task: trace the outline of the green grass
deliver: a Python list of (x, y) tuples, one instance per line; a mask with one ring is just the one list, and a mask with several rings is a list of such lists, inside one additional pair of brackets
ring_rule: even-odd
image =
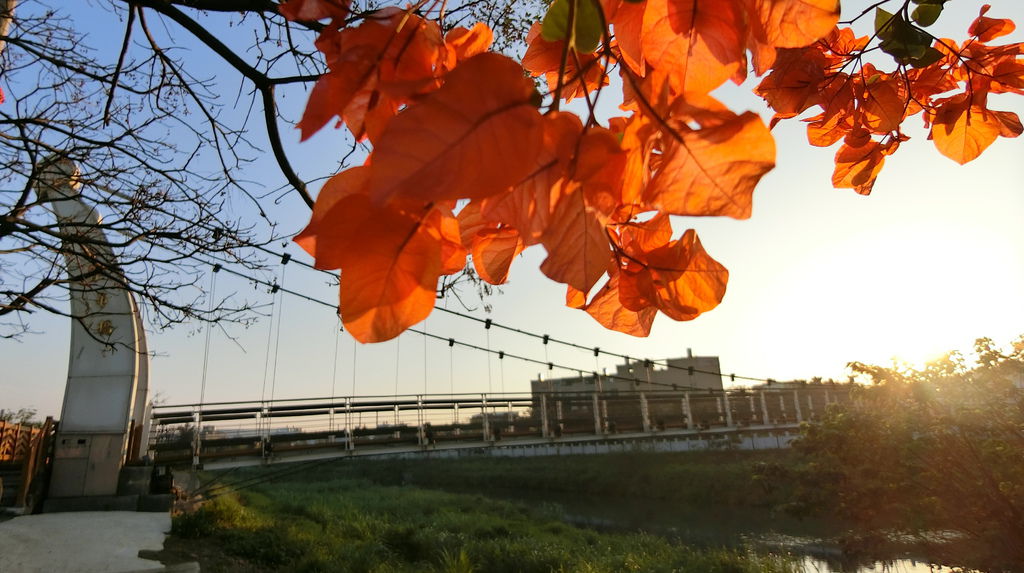
[(330, 464), (303, 474), (303, 479), (332, 479), (343, 477), (368, 480), (381, 485), (412, 485), (456, 491), (483, 491), (491, 489), (568, 493), (578, 495), (669, 500), (697, 508), (714, 506), (747, 507), (771, 507), (787, 499), (790, 494), (784, 483), (759, 479), (765, 467), (775, 464), (785, 466), (793, 463), (792, 451), (787, 450), (763, 451), (718, 451), (671, 453), (639, 453), (583, 456), (559, 456), (524, 458), (467, 458), (448, 460), (379, 460), (353, 459)]
[[(210, 539), (223, 551), (267, 571), (412, 572), (455, 572), (520, 573), (644, 571), (652, 573), (678, 571), (737, 573), (797, 571), (789, 559), (740, 551), (690, 548), (650, 535), (601, 533), (568, 525), (539, 509), (469, 494), (459, 494), (372, 483), (365, 478), (375, 477), (382, 481), (407, 479), (424, 480), (429, 476), (484, 474), (483, 484), (493, 484), (501, 472), (503, 460), (472, 460), (468, 462), (429, 462), (424, 465), (384, 463), (331, 464), (233, 495), (218, 497), (195, 514), (176, 517), (173, 530), (177, 536)], [(508, 460), (513, 463), (547, 461), (548, 476), (582, 469), (568, 458), (547, 458), (538, 460)], [(685, 474), (681, 468), (670, 475), (678, 478)], [(614, 468), (615, 473), (629, 472), (627, 468)], [(353, 473), (364, 474), (364, 479), (354, 478)], [(617, 467), (624, 460), (610, 460)], [(529, 463), (522, 471), (529, 474)]]

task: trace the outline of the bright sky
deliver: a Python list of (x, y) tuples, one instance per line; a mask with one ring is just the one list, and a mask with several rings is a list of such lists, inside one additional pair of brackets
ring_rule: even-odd
[[(987, 336), (1006, 343), (1024, 330), (1024, 141), (1000, 139), (976, 161), (962, 167), (938, 154), (922, 129), (920, 118), (912, 118), (905, 131), (914, 138), (889, 158), (870, 198), (830, 187), (834, 150), (809, 147), (799, 121), (777, 126), (778, 165), (758, 186), (751, 220), (676, 218), (673, 223), (678, 232), (693, 226), (710, 254), (731, 270), (728, 292), (721, 306), (691, 322), (678, 323), (659, 315), (650, 338), (639, 339), (605, 330), (586, 314), (563, 307), (564, 287), (547, 279), (536, 269), (545, 256), (541, 247), (530, 249), (514, 264), (511, 281), (487, 301), (494, 312), (468, 312), (508, 326), (637, 357), (657, 359), (685, 355), (688, 347), (700, 355), (719, 355), (725, 372), (783, 380), (816, 376), (843, 378), (847, 361), (886, 363), (894, 356), (915, 361), (948, 349), (969, 347), (974, 338)], [(205, 369), (207, 401), (253, 399), (273, 393), (276, 398), (371, 394), (523, 391), (544, 367), (461, 348), (408, 333), (389, 343), (360, 346), (339, 330), (332, 310), (289, 296), (274, 299), (274, 317), (247, 329), (213, 330)], [(0, 343), (0, 408), (36, 407), (43, 414), (58, 414), (66, 375), (69, 323), (64, 319), (39, 317), (31, 324), (40, 334)], [(196, 402), (204, 372), (205, 330), (200, 326), (150, 334), (153, 389), (172, 403)], [(615, 359), (543, 344), (537, 340), (435, 312), (420, 329), (480, 346), (588, 370), (615, 365)], [(327, 134), (298, 146), (301, 174), (309, 180), (327, 173), (339, 156)], [(290, 263), (279, 280), (289, 287), (335, 304), (337, 295), (319, 274)], [(960, 39), (982, 2), (953, 0), (936, 27), (939, 34)], [(269, 293), (221, 273), (217, 279), (217, 294), (232, 292), (269, 303)], [(308, 213), (294, 200), (284, 202), (279, 213), (285, 229), (298, 230)], [(766, 110), (760, 99), (732, 88), (722, 97), (735, 109)], [(989, 14), (1024, 23), (1024, 3), (1003, 0)], [(1024, 98), (993, 97), (990, 107), (1024, 114)], [(866, 2), (845, 2), (848, 11), (860, 10)], [(1024, 41), (1020, 30), (1002, 41)], [(479, 308), (475, 295), (467, 292), (463, 299)], [(463, 311), (457, 300), (438, 302)], [(287, 251), (298, 257), (300, 251), (289, 244)]]

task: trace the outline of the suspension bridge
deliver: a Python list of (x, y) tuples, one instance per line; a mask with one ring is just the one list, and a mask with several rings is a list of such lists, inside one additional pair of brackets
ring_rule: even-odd
[(154, 409), (149, 454), (157, 465), (214, 469), (357, 456), (403, 456), (448, 457), (464, 455), (527, 456), (536, 455), (606, 453), (625, 451), (679, 451), (715, 448), (766, 449), (784, 447), (796, 435), (801, 422), (818, 417), (830, 404), (849, 400), (851, 384), (810, 383), (791, 387), (732, 390), (662, 390), (647, 392), (604, 391), (596, 387), (590, 392), (537, 391), (529, 393), (341, 397), (159, 406)]

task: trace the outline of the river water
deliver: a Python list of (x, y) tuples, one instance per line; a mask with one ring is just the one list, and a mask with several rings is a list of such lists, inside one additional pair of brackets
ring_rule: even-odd
[(563, 493), (493, 489), (469, 492), (543, 508), (547, 512), (571, 524), (609, 531), (645, 532), (678, 540), (684, 543), (701, 546), (749, 547), (775, 552), (790, 554), (800, 559), (806, 573), (949, 573), (951, 569), (935, 567), (916, 559), (909, 552), (898, 552), (884, 562), (859, 560), (844, 556), (838, 545), (828, 540), (841, 532), (840, 525), (817, 519), (800, 519), (759, 508), (698, 510), (665, 500), (632, 499), (569, 495)]

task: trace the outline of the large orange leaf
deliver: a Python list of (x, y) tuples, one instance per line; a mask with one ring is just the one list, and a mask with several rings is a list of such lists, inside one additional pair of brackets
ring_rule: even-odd
[(384, 206), (374, 205), (367, 195), (353, 194), (340, 201), (332, 211), (330, 224), (339, 230), (335, 245), (341, 269), (339, 308), (344, 326), (352, 336), (361, 342), (377, 342), (389, 340), (428, 316), (434, 305), (436, 288), (442, 265), (442, 246), (439, 237), (440, 214), (435, 208), (424, 212), (421, 218)]
[(618, 47), (623, 61), (637, 74), (642, 75), (646, 72), (643, 57), (642, 40), (644, 12), (647, 4), (634, 2), (621, 2), (616, 11), (610, 17)]
[(845, 143), (839, 149), (835, 157), (835, 168), (832, 179), (833, 187), (838, 188), (847, 188), (854, 189), (858, 194), (865, 195), (870, 194), (876, 179), (884, 163), (885, 151), (882, 145), (870, 139), (858, 147)]
[(746, 36), (744, 18), (736, 0), (647, 0), (643, 20), (642, 47), (646, 61), (667, 73), (670, 84), (677, 95), (689, 91), (707, 93), (745, 70)]
[(379, 125), (387, 122), (406, 98), (436, 88), (441, 71), (443, 39), (436, 24), (393, 7), (381, 10), (358, 26), (339, 29), (327, 27), (317, 39), (316, 46), (325, 56), (330, 71), (320, 77), (312, 92), (299, 126), (304, 141), (336, 116), (343, 117), (355, 136), (360, 139), (368, 132), (380, 130), (364, 129), (365, 124)]
[(583, 292), (589, 292), (608, 268), (611, 254), (604, 224), (598, 212), (586, 203), (582, 186), (578, 182), (562, 180), (558, 185), (559, 194), (547, 227), (542, 237), (542, 243), (549, 254), (539, 269), (552, 280), (569, 285)]
[(837, 24), (840, 14), (840, 0), (747, 0), (748, 9), (751, 15), (753, 33), (758, 40), (772, 46), (784, 48), (796, 48), (806, 46), (828, 34)]
[[(620, 299), (627, 308), (639, 310), (638, 305), (647, 302), (674, 320), (690, 320), (718, 305), (724, 296), (728, 279), (728, 271), (705, 252), (694, 230), (690, 229), (685, 232), (681, 238), (651, 251), (637, 261), (633, 261), (621, 270), (619, 277)], [(628, 296), (633, 302), (627, 301)]]
[(521, 67), (508, 57), (485, 52), (471, 58), (448, 74), (444, 86), (424, 97), (396, 117), (389, 125), (375, 148), (370, 177), (370, 192), (376, 201), (383, 202), (394, 196), (414, 197), (430, 200), (485, 197), (505, 190), (526, 177), (534, 166), (541, 147), (543, 131), (540, 113), (532, 104), (534, 92), (531, 82), (522, 76)]
[(338, 243), (349, 239), (344, 228), (339, 227), (333, 220), (341, 214), (332, 212), (343, 200), (353, 194), (364, 193), (369, 171), (367, 167), (359, 166), (338, 173), (325, 183), (316, 199), (311, 218), (305, 229), (294, 238), (294, 242), (315, 258), (317, 269), (335, 269), (340, 267), (339, 252), (348, 245)]
[(775, 147), (773, 138), (759, 116), (750, 111), (738, 116), (732, 115), (718, 125), (697, 130), (684, 131), (665, 149), (665, 158), (643, 195), (645, 202), (671, 214), (697, 216), (722, 215), (740, 219), (747, 219), (751, 215), (753, 190), (762, 176), (775, 166)]
[(501, 222), (516, 228), (527, 246), (539, 243), (544, 232), (547, 228), (557, 197), (556, 183), (565, 176), (569, 161), (574, 152), (583, 129), (579, 116), (570, 113), (554, 112), (543, 117), (543, 148), (536, 158), (534, 167), (528, 176), (518, 183), (511, 191), (484, 199), (480, 209), (485, 220), (493, 222)]
[(961, 164), (971, 161), (979, 156), (990, 145), (994, 142), (1004, 128), (999, 118), (980, 105), (970, 105), (968, 96), (964, 95), (950, 100), (939, 106), (932, 121), (931, 136), (937, 149), (944, 155)]
[(465, 268), (468, 251), (463, 245), (461, 239), (459, 221), (448, 208), (434, 207), (440, 214), (440, 220), (436, 227), (428, 227), (428, 230), (435, 233), (440, 242), (441, 248), (441, 267), (439, 271), (441, 275), (450, 275), (458, 272)]
[(671, 240), (672, 230), (669, 216), (661, 211), (646, 221), (634, 221), (615, 225), (618, 233), (618, 246), (624, 250), (628, 255), (635, 257), (645, 257), (646, 253), (667, 244)]
[(991, 6), (985, 3), (980, 10), (980, 14), (972, 23), (969, 28), (968, 33), (973, 36), (977, 37), (981, 42), (990, 42), (995, 39), (1012, 33), (1015, 29), (1015, 25), (1012, 20), (1006, 19), (999, 19), (989, 18), (985, 16)]
[(631, 310), (622, 305), (619, 294), (619, 274), (614, 274), (585, 307), (585, 311), (606, 328), (639, 337), (648, 337), (658, 310), (653, 306), (644, 308), (638, 311)]
[(907, 99), (903, 84), (903, 79), (896, 75), (880, 74), (873, 77), (873, 81), (865, 82), (860, 106), (863, 113), (863, 122), (873, 133), (884, 134), (898, 130), (905, 116), (907, 105)]
[(445, 43), (449, 51), (449, 60), (447, 64), (449, 68), (454, 68), (456, 64), (464, 61), (478, 54), (486, 52), (493, 42), (493, 32), (486, 24), (479, 22), (471, 28), (457, 27), (448, 32), (445, 36)]
[(825, 70), (827, 63), (823, 54), (815, 48), (805, 49), (783, 49), (777, 51), (773, 69), (753, 91), (760, 95), (776, 113), (776, 117), (783, 118), (794, 117), (820, 102), (821, 85), (825, 80)]
[(471, 251), (473, 264), (480, 278), (491, 284), (502, 284), (506, 282), (511, 265), (515, 257), (523, 250), (524, 246), (518, 231), (510, 227), (505, 227), (498, 229), (484, 229), (477, 232)]
[(303, 22), (315, 21), (327, 18), (331, 18), (337, 21), (343, 21), (349, 14), (351, 0), (288, 0), (278, 6), (279, 13), (289, 20)]

